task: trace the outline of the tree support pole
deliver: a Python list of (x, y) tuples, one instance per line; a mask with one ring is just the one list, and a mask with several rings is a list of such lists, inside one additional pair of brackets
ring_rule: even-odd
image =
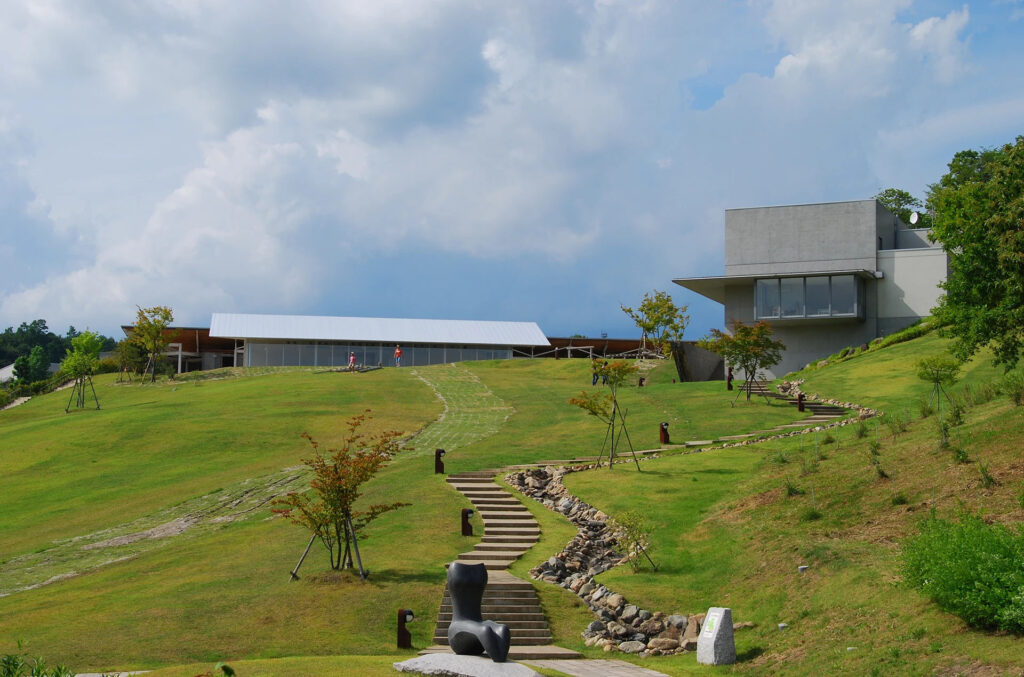
[(309, 551), (316, 537), (315, 533), (311, 538), (298, 562), (295, 567), (290, 573), (290, 580), (299, 580), (297, 573)]
[(639, 465), (637, 457), (625, 424), (625, 416), (620, 410), (619, 414), (621, 421), (621, 430), (626, 436), (627, 442), (637, 468), (638, 472), (643, 472)]
[(349, 514), (347, 512), (345, 516), (347, 528), (352, 537), (352, 545), (354, 549), (360, 572), (361, 579), (365, 582), (367, 575), (363, 568), (356, 538), (356, 533)]

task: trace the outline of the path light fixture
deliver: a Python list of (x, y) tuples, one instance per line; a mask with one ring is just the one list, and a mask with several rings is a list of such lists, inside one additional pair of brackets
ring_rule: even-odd
[(733, 384), (732, 386), (733, 376), (733, 370), (731, 366), (728, 369), (726, 381), (727, 389), (729, 391), (733, 390)]
[(397, 647), (401, 649), (412, 649), (411, 634), (406, 627), (406, 623), (411, 623), (414, 619), (414, 614), (411, 610), (405, 609), (399, 609), (397, 616)]
[(472, 509), (462, 509), (461, 514), (462, 519), (461, 523), (463, 536), (473, 536), (472, 524), (470, 522), (470, 518), (474, 512)]
[(439, 449), (435, 449), (435, 474), (444, 474), (445, 470), (444, 464), (442, 458), (446, 453), (444, 449), (437, 448)]
[(669, 422), (661, 422), (659, 429), (659, 435), (660, 443), (664, 445), (666, 444), (670, 444), (670, 439), (668, 430), (669, 426)]
[(797, 398), (797, 402), (798, 412), (805, 412), (804, 397), (803, 393), (798, 393)]

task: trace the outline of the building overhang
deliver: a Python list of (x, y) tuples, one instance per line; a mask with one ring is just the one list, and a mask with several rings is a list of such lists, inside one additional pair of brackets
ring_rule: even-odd
[(852, 275), (864, 279), (877, 279), (881, 274), (864, 269), (845, 269), (843, 270), (813, 271), (805, 271), (786, 273), (747, 275), (736, 275), (682, 278), (673, 279), (672, 282), (724, 305), (726, 300), (726, 290), (731, 287), (748, 287), (753, 285), (754, 281), (761, 279), (771, 279), (809, 277), (832, 275)]

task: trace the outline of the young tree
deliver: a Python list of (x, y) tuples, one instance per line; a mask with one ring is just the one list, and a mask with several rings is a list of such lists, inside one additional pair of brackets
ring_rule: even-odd
[(147, 361), (143, 375), (148, 371), (152, 370), (152, 376), (151, 381), (155, 382), (156, 362), (172, 339), (163, 332), (173, 320), (173, 311), (168, 307), (156, 306), (144, 309), (138, 307), (137, 320), (130, 340), (142, 347), (147, 355)]
[[(596, 392), (581, 391), (580, 395), (569, 399), (569, 403), (582, 409), (600, 420), (608, 426), (605, 442), (612, 438), (609, 452), (609, 469), (613, 468), (616, 449), (624, 435), (629, 443), (628, 433), (625, 426), (625, 417), (618, 403), (617, 396), (619, 387), (639, 371), (634, 364), (622, 360), (609, 363), (599, 363), (595, 361), (592, 367), (596, 376), (609, 386), (609, 395)], [(603, 444), (598, 462), (599, 466), (604, 450)], [(636, 469), (640, 470), (639, 462)]]
[(752, 387), (760, 371), (776, 364), (781, 360), (781, 353), (786, 347), (781, 341), (773, 339), (771, 327), (766, 322), (758, 322), (753, 325), (746, 325), (738, 320), (733, 322), (731, 334), (712, 328), (710, 337), (704, 337), (697, 342), (700, 347), (720, 355), (727, 364), (743, 370), (745, 375), (744, 390), (746, 390), (746, 400), (750, 400)]
[(72, 348), (67, 351), (66, 356), (61, 365), (61, 373), (75, 381), (66, 411), (70, 410), (70, 404), (73, 399), (79, 409), (85, 406), (86, 391), (86, 383), (92, 388), (93, 396), (96, 401), (97, 408), (99, 408), (98, 398), (91, 383), (91, 376), (94, 372), (98, 363), (98, 357), (104, 342), (104, 337), (96, 333), (87, 330), (78, 334), (71, 339)]
[[(931, 228), (931, 216), (923, 210), (923, 203), (906, 191), (894, 188), (888, 188), (876, 194), (874, 198), (884, 205), (906, 225), (916, 228)], [(916, 211), (920, 215), (916, 224), (911, 224), (911, 214)]]
[(140, 374), (147, 365), (147, 354), (144, 348), (136, 342), (126, 338), (116, 344), (116, 351), (119, 367), (119, 373), (118, 382), (121, 382), (127, 373), (129, 381), (131, 380), (130, 373)]
[(321, 453), (318, 443), (306, 433), (302, 435), (313, 446), (313, 456), (302, 460), (314, 473), (310, 486), (313, 494), (292, 492), (274, 501), (273, 511), (306, 528), (320, 541), (329, 552), (332, 568), (336, 570), (351, 565), (351, 549), (355, 548), (358, 557), (358, 547), (355, 542), (360, 530), (383, 513), (411, 504), (400, 502), (372, 505), (361, 511), (354, 510), (354, 505), (360, 496), (360, 486), (370, 479), (400, 451), (398, 439), (401, 433), (392, 431), (376, 434), (362, 433), (359, 428), (369, 419), (370, 410), (348, 420), (348, 433), (340, 449), (329, 449), (325, 454)]
[(1009, 370), (1018, 362), (1024, 349), (1024, 136), (1018, 136), (1015, 143), (996, 149), (960, 151), (949, 164), (949, 170), (930, 190), (928, 202), (935, 212), (932, 238), (941, 243), (948, 256), (948, 278), (941, 286), (945, 291), (933, 313), (948, 326), (947, 331), (953, 338), (951, 350), (958, 359), (965, 360), (983, 347), (991, 345), (997, 363)]
[(675, 305), (670, 295), (662, 291), (654, 290), (653, 294), (645, 293), (642, 301), (636, 309), (620, 305), (621, 310), (628, 315), (641, 330), (645, 339), (649, 338), (666, 357), (671, 355), (673, 343), (682, 340), (685, 328), (689, 321), (689, 317), (686, 313), (687, 307)]

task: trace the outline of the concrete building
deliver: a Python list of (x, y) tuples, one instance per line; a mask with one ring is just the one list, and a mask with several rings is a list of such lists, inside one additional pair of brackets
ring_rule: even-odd
[(551, 345), (535, 322), (518, 322), (269, 315), (213, 313), (209, 334), (210, 338), (234, 341), (234, 366), (308, 366), (347, 367), (350, 353), (355, 353), (358, 365), (393, 365), (395, 345), (402, 346), (402, 366), (416, 366), (472, 360), (509, 359), (538, 347)]
[(735, 319), (747, 323), (765, 320), (787, 347), (774, 375), (782, 375), (848, 346), (857, 346), (900, 329), (929, 314), (941, 291), (937, 285), (947, 278), (947, 261), (944, 250), (928, 241), (926, 229), (910, 229), (880, 203), (874, 199), (847, 202), (725, 210), (725, 276), (674, 279), (675, 283), (723, 304), (726, 329)]

